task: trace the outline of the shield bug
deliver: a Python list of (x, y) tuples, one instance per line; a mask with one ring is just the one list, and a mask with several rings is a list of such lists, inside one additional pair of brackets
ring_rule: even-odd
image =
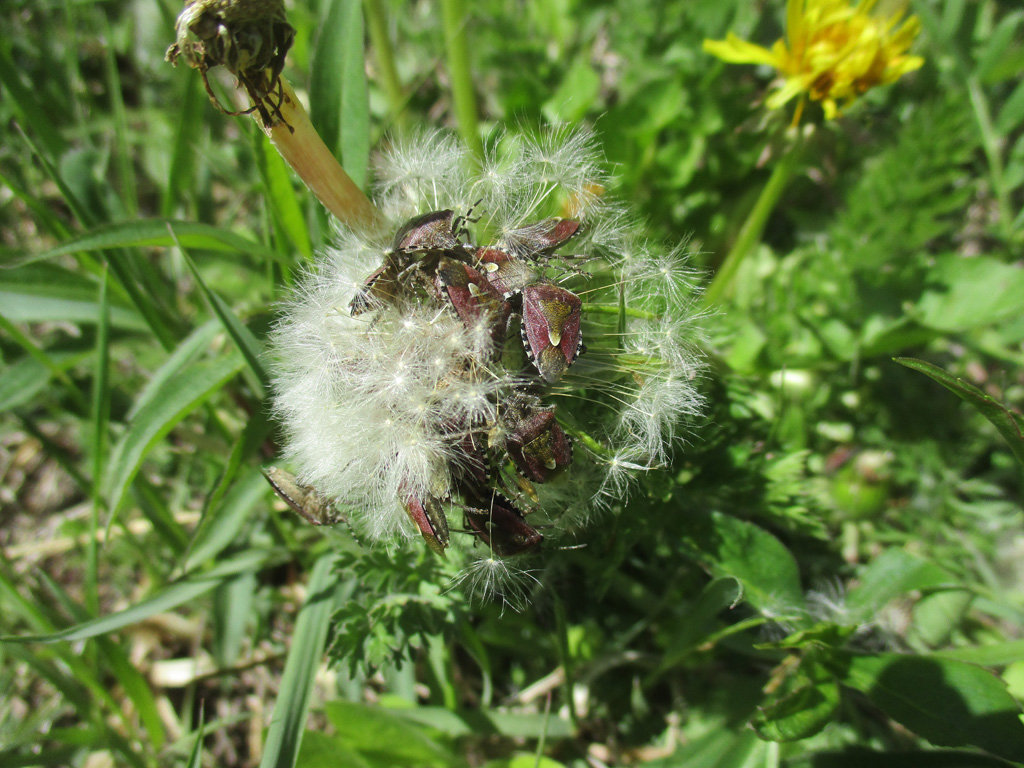
[(295, 512), (315, 526), (334, 525), (345, 519), (335, 508), (333, 503), (322, 496), (312, 487), (300, 484), (292, 474), (274, 467), (270, 467), (264, 470), (263, 474), (277, 495)]
[(499, 248), (493, 247), (479, 248), (476, 253), (476, 261), (480, 271), (486, 278), (505, 298), (509, 298), (523, 290), (526, 286), (536, 282), (539, 278), (538, 274), (524, 261)]
[(520, 394), (512, 398), (501, 416), (501, 443), (518, 470), (530, 481), (542, 483), (548, 481), (555, 472), (572, 462), (572, 449), (571, 442), (555, 418), (555, 406), (541, 406), (539, 399), (529, 395)]
[(429, 495), (422, 500), (412, 495), (407, 495), (404, 500), (403, 504), (407, 513), (416, 525), (429, 548), (443, 557), (450, 540), (448, 522), (439, 500)]
[(582, 347), (582, 337), (580, 325), (582, 303), (579, 297), (566, 289), (548, 282), (538, 282), (523, 289), (523, 300), (521, 333), (527, 354), (545, 381), (551, 384), (559, 381), (570, 365), (574, 362)]
[(535, 258), (552, 253), (563, 245), (577, 233), (581, 225), (577, 220), (554, 217), (507, 233), (503, 239), (503, 244), (508, 252), (524, 257)]
[(417, 253), (433, 251), (446, 251), (459, 249), (461, 245), (453, 228), (454, 215), (452, 210), (440, 210), (426, 213), (408, 220), (397, 232), (392, 245), (392, 253)]
[(511, 313), (511, 306), (508, 301), (504, 300), (498, 290), (475, 269), (469, 265), (443, 255), (438, 262), (435, 282), (437, 291), (442, 297), (446, 297), (467, 328), (471, 328), (481, 320), (489, 324), (494, 354), (499, 351), (504, 341), (509, 317)]
[(543, 535), (527, 522), (525, 518), (512, 502), (495, 491), (490, 491), (488, 501), (482, 508), (470, 507), (465, 508), (465, 520), (467, 527), (479, 536), (484, 543), (500, 556), (511, 556), (533, 552), (539, 548), (543, 540)]

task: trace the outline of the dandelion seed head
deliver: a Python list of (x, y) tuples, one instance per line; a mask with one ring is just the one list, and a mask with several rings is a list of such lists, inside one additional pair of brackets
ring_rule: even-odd
[[(389, 541), (414, 537), (433, 526), (408, 501), (423, 502), (428, 518), (446, 504), (449, 509), (491, 507), (491, 517), (469, 537), (451, 524), (451, 550), (477, 553), (455, 584), (469, 595), (492, 595), (519, 610), (536, 579), (512, 563), (527, 556), (543, 536), (576, 538), (601, 513), (624, 503), (637, 476), (669, 463), (689, 420), (704, 406), (697, 388), (701, 368), (692, 309), (697, 277), (688, 269), (683, 245), (665, 250), (636, 234), (627, 209), (613, 200), (592, 133), (560, 128), (532, 136), (506, 133), (489, 142), (482, 162), (476, 165), (457, 138), (433, 131), (390, 142), (377, 162), (375, 194), (382, 224), (371, 232), (339, 232), (335, 243), (301, 279), (273, 333), (275, 413), (284, 429), (284, 455), (300, 480), (327, 498), (345, 499), (354, 528), (369, 539)], [(475, 282), (474, 255), (484, 246), (503, 249), (534, 286), (549, 286), (547, 295), (576, 294), (579, 305), (541, 298), (529, 310), (555, 351), (567, 360), (564, 376), (543, 379), (519, 337), (527, 311), (515, 287)], [(397, 232), (408, 236), (407, 223), (438, 210), (453, 212), (444, 257), (428, 248), (393, 250)], [(576, 332), (550, 306), (573, 306), (587, 351), (579, 358), (557, 341)], [(557, 243), (551, 225), (564, 217), (577, 222), (571, 237)], [(441, 264), (465, 265), (467, 283), (450, 284)], [(504, 297), (500, 309), (477, 298), (492, 289)]]

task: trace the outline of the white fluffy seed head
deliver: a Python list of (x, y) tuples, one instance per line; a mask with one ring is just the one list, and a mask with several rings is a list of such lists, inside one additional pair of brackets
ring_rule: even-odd
[[(302, 482), (349, 505), (356, 528), (374, 539), (417, 535), (401, 503), (407, 497), (458, 498), (460, 477), (467, 475), (466, 439), (486, 447), (489, 433), (496, 453), (508, 442), (497, 417), (514, 392), (526, 387), (557, 408), (557, 418), (574, 441), (573, 463), (539, 489), (536, 520), (544, 519), (546, 536), (575, 535), (597, 511), (619, 506), (637, 475), (668, 463), (688, 420), (700, 414), (703, 402), (697, 390), (701, 366), (693, 311), (696, 279), (681, 248), (661, 250), (635, 234), (626, 209), (608, 200), (609, 181), (590, 132), (559, 128), (533, 137), (506, 133), (489, 142), (483, 163), (474, 163), (465, 147), (449, 133), (431, 132), (390, 143), (377, 163), (375, 194), (383, 223), (373, 232), (339, 232), (335, 245), (301, 281), (273, 334), (275, 410), (285, 432), (285, 454)], [(382, 263), (402, 225), (414, 216), (450, 208), (466, 227), (464, 242), (482, 246), (507, 242), (511, 234), (556, 215), (580, 221), (579, 232), (553, 256), (520, 253), (540, 278), (559, 283), (583, 298), (582, 333), (588, 349), (557, 385), (546, 387), (520, 348), (513, 321), (504, 355), (494, 356), (494, 318), (465, 321), (445, 301), (426, 290), (376, 304), (353, 317), (349, 305)], [(500, 560), (484, 557), (469, 568), (473, 588), (514, 596), (523, 577)], [(505, 495), (519, 494), (506, 454), (489, 457), (504, 470), (492, 483)], [(412, 270), (399, 279), (430, 285), (429, 266), (420, 275), (411, 256)]]

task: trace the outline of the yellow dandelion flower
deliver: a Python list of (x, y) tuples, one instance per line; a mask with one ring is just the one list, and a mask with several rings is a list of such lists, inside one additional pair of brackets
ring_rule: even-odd
[(743, 40), (730, 32), (724, 41), (704, 40), (704, 50), (730, 63), (766, 64), (775, 68), (780, 74), (781, 82), (765, 102), (770, 109), (779, 108), (799, 95), (800, 99), (793, 122), (798, 123), (805, 97), (821, 102), (826, 119), (832, 119), (860, 95), (875, 86), (893, 82), (903, 75), (922, 66), (923, 58), (906, 53), (920, 30), (920, 21), (915, 15), (904, 19), (903, 3), (894, 13), (874, 12), (877, 0), (787, 0), (786, 21), (786, 37), (775, 42), (771, 50)]

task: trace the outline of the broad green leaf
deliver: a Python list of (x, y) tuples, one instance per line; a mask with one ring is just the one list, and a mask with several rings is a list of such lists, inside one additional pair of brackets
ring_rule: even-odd
[(1005, 761), (975, 752), (952, 750), (923, 750), (892, 752), (878, 752), (860, 747), (854, 747), (840, 752), (812, 752), (804, 758), (785, 761), (787, 768), (1011, 768)]
[(734, 578), (743, 585), (743, 598), (771, 618), (793, 621), (803, 613), (805, 602), (796, 561), (780, 541), (769, 533), (751, 523), (718, 512), (706, 513), (691, 511), (687, 513), (682, 543), (689, 555), (699, 562), (716, 578)]
[(429, 737), (423, 730), (400, 716), (401, 710), (391, 711), (375, 706), (343, 701), (331, 701), (325, 707), (326, 715), (334, 727), (342, 744), (358, 752), (374, 762), (385, 761), (389, 764), (445, 767), (453, 763), (453, 754), (445, 747)]
[(272, 550), (248, 550), (228, 560), (224, 560), (208, 571), (198, 574), (192, 574), (180, 580), (171, 583), (152, 596), (124, 610), (81, 623), (63, 630), (44, 635), (2, 636), (0, 641), (22, 643), (46, 643), (81, 640), (106, 634), (139, 622), (156, 614), (171, 610), (194, 600), (226, 580), (244, 572), (257, 570), (278, 553)]
[(733, 607), (743, 599), (743, 584), (735, 577), (715, 578), (705, 586), (695, 600), (685, 609), (685, 619), (677, 626), (671, 626), (671, 639), (664, 654), (658, 671), (664, 671), (677, 665), (700, 645), (706, 642), (715, 626), (714, 622), (717, 615), (725, 609)]
[(346, 768), (379, 768), (379, 764), (371, 763), (345, 745), (344, 739), (334, 735), (329, 735), (320, 731), (307, 730), (304, 735), (296, 764), (302, 768), (338, 768), (342, 766)]
[(166, 380), (150, 401), (137, 412), (127, 431), (112, 452), (109, 463), (106, 490), (110, 520), (116, 516), (128, 488), (148, 451), (186, 416), (207, 401), (241, 370), (244, 364), (240, 356), (231, 356), (219, 360), (193, 365), (175, 378)]
[(934, 655), (940, 657), (986, 666), (1002, 666), (1017, 662), (1024, 661), (1024, 640), (1012, 640), (990, 645), (967, 647), (936, 651)]
[(805, 662), (800, 669), (785, 680), (770, 702), (761, 708), (751, 724), (760, 737), (768, 740), (784, 742), (808, 738), (819, 732), (831, 720), (840, 700), (839, 687), (833, 677), (812, 662)]
[(1024, 761), (1024, 723), (1020, 720), (1021, 707), (1009, 694), (1004, 683), (990, 672), (974, 665), (942, 658), (883, 653), (866, 655), (838, 654), (830, 666), (842, 683), (863, 692), (890, 717), (936, 745), (957, 747), (976, 746), (1009, 760)]
[(508, 758), (490, 761), (484, 764), (483, 768), (566, 768), (564, 763), (549, 758), (543, 755), (539, 757), (533, 754), (520, 754)]
[(482, 708), (469, 710), (452, 710), (442, 707), (418, 706), (389, 710), (395, 717), (414, 722), (454, 737), (471, 735), (498, 734), (514, 738), (540, 738), (545, 735), (550, 739), (572, 738), (574, 731), (571, 723), (552, 714), (507, 712)]
[(283, 255), (257, 242), (216, 227), (196, 222), (178, 221), (166, 219), (142, 219), (101, 226), (75, 237), (47, 250), (35, 253), (21, 253), (1, 264), (0, 268), (19, 266), (68, 254), (132, 247), (171, 247), (179, 244), (190, 249), (242, 253), (263, 258), (288, 262)]
[(336, 606), (335, 594), (338, 583), (335, 554), (327, 554), (320, 557), (313, 568), (307, 588), (307, 597), (297, 619), (277, 698), (274, 703), (273, 716), (267, 732), (260, 768), (290, 768), (296, 765), (312, 696), (315, 678), (322, 661), (332, 613)]
[(938, 258), (928, 274), (929, 287), (912, 311), (913, 318), (925, 326), (946, 332), (956, 332), (1016, 317), (1024, 303), (1024, 268), (1007, 264), (997, 258), (982, 256), (968, 259), (951, 253)]
[(894, 358), (895, 362), (927, 375), (970, 404), (992, 423), (1008, 443), (1014, 455), (1020, 463), (1024, 466), (1024, 416), (1007, 408), (973, 385), (948, 373), (942, 369), (927, 362), (910, 358)]
[(847, 594), (846, 606), (852, 625), (869, 621), (893, 599), (908, 592), (934, 589), (955, 584), (956, 580), (937, 565), (896, 547), (887, 550), (861, 570), (858, 575), (858, 585)]

